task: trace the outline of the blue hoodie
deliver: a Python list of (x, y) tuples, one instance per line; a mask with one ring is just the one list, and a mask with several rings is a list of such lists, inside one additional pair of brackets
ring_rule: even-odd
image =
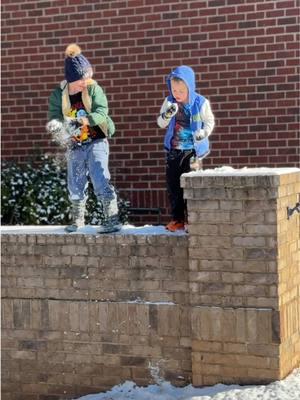
[[(200, 117), (200, 112), (203, 105), (206, 100), (206, 98), (195, 92), (195, 75), (193, 69), (187, 66), (183, 66), (176, 67), (167, 78), (167, 85), (169, 89), (170, 94), (168, 97), (168, 101), (175, 103), (176, 101), (172, 94), (171, 85), (171, 78), (178, 78), (184, 81), (189, 91), (189, 103), (185, 106), (189, 111), (191, 116), (190, 121), (190, 128), (195, 134), (198, 130), (203, 129), (204, 123)], [(194, 148), (198, 157), (204, 158), (209, 152), (209, 141), (207, 137), (199, 141), (194, 138)], [(164, 141), (164, 145), (167, 150), (171, 150), (171, 141), (173, 136), (175, 124), (175, 115), (171, 120), (168, 126), (165, 137)]]

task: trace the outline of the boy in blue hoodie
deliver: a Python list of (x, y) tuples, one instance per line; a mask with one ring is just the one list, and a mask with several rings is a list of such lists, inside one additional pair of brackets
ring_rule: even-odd
[(184, 225), (186, 218), (186, 205), (183, 196), (183, 190), (180, 186), (180, 176), (184, 173), (200, 169), (202, 165), (202, 159), (208, 155), (210, 151), (209, 141), (208, 138), (214, 127), (214, 116), (211, 109), (209, 101), (204, 97), (195, 91), (195, 75), (193, 69), (187, 66), (179, 66), (173, 70), (167, 79), (167, 84), (170, 94), (164, 101), (157, 119), (158, 126), (162, 128), (167, 128), (164, 140), (164, 145), (166, 152), (166, 175), (167, 187), (171, 209), (172, 219), (170, 223), (166, 226), (166, 229), (173, 232), (177, 230), (184, 229)]

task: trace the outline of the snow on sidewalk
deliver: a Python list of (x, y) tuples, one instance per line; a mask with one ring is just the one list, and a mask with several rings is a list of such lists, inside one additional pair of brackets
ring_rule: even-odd
[(191, 385), (181, 388), (177, 388), (173, 386), (168, 382), (162, 382), (158, 385), (151, 385), (147, 387), (139, 387), (130, 381), (126, 381), (124, 384), (113, 387), (110, 391), (103, 393), (89, 395), (81, 397), (77, 400), (300, 400), (300, 369), (295, 369), (285, 380), (277, 381), (268, 385), (247, 386), (229, 385), (218, 384), (211, 387), (195, 388)]

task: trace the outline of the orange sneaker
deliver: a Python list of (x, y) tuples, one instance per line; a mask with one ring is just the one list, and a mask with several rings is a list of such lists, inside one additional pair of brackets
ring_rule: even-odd
[(171, 222), (170, 221), (166, 227), (166, 229), (170, 231), (170, 232), (174, 232), (178, 230), (184, 230), (185, 228), (184, 222), (173, 220)]

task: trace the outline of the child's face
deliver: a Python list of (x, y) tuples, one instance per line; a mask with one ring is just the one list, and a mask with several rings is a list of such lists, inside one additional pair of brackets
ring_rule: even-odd
[(188, 103), (189, 97), (189, 93), (188, 88), (184, 82), (182, 81), (177, 81), (171, 80), (171, 88), (173, 97), (175, 98), (177, 102), (182, 103)]
[(74, 93), (81, 92), (87, 87), (87, 79), (82, 79), (72, 82), (69, 83), (69, 90)]

